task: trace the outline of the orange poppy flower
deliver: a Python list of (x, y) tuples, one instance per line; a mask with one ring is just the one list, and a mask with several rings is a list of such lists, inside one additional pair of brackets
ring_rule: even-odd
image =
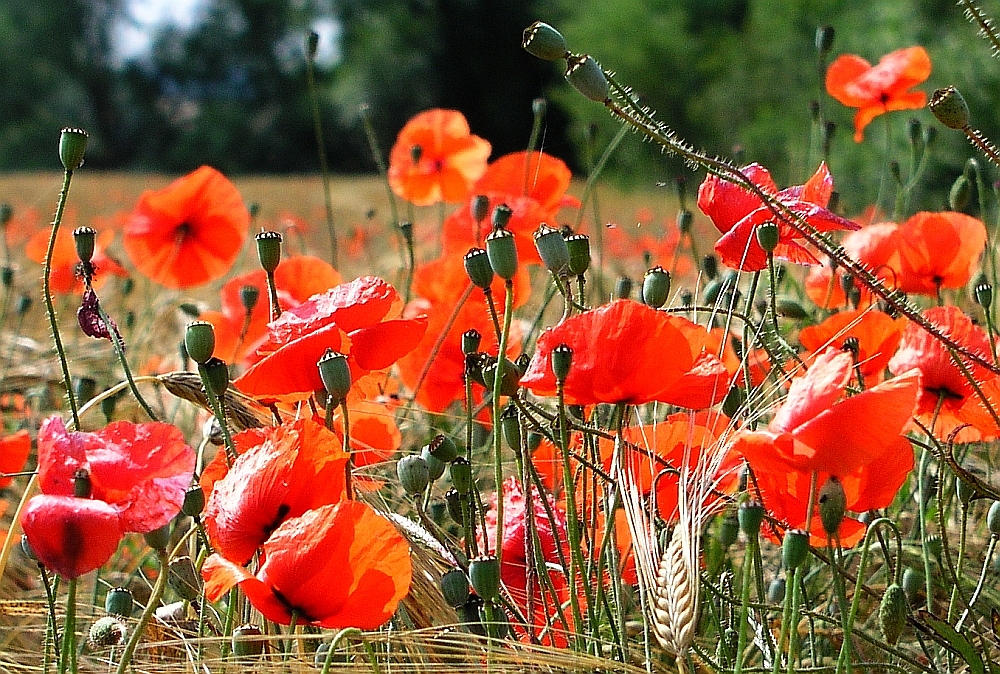
[[(820, 533), (818, 508), (811, 523), (805, 523), (810, 477), (816, 471), (818, 486), (831, 476), (838, 477), (848, 491), (848, 509), (856, 512), (888, 506), (913, 464), (913, 453), (904, 432), (916, 407), (919, 390), (919, 371), (912, 370), (848, 398), (843, 397), (852, 375), (853, 359), (850, 354), (830, 348), (820, 354), (804, 376), (793, 381), (786, 399), (765, 431), (740, 432), (735, 439), (733, 449), (743, 455), (753, 470), (760, 489), (761, 500), (771, 513), (791, 527)], [(849, 523), (840, 535), (848, 540), (863, 532)], [(820, 543), (826, 539), (820, 534), (813, 534)]]
[[(0, 440), (0, 474), (6, 474), (17, 473), (23, 469), (31, 450), (31, 439), (27, 430), (22, 429), (12, 434), (3, 436)], [(7, 487), (13, 482), (13, 477), (6, 477), (0, 476), (0, 489)]]
[(919, 212), (898, 227), (896, 240), (899, 256), (898, 289), (910, 293), (936, 295), (941, 288), (960, 288), (970, 282), (986, 244), (987, 236), (985, 225), (979, 220), (958, 212)]
[[(759, 271), (767, 268), (767, 255), (756, 239), (756, 229), (762, 223), (775, 221), (775, 215), (760, 198), (744, 189), (715, 175), (708, 175), (698, 190), (698, 206), (710, 218), (722, 235), (714, 247), (724, 265), (744, 271)], [(742, 168), (742, 172), (764, 193), (772, 196), (818, 231), (845, 230), (857, 230), (858, 225), (825, 209), (833, 190), (833, 181), (826, 164), (822, 163), (815, 173), (804, 185), (778, 190), (767, 169), (755, 163)], [(789, 225), (779, 222), (779, 240), (773, 254), (776, 258), (799, 264), (819, 264), (812, 252), (796, 241), (800, 234)]]
[(799, 342), (809, 353), (805, 360), (808, 365), (817, 354), (829, 347), (844, 349), (845, 340), (852, 337), (857, 343), (857, 367), (867, 386), (882, 382), (887, 364), (894, 354), (902, 338), (903, 330), (907, 322), (905, 318), (894, 319), (882, 312), (873, 310), (854, 310), (833, 314), (820, 324), (803, 328), (799, 334)]
[(895, 51), (882, 57), (875, 67), (863, 58), (850, 54), (841, 55), (828, 67), (826, 75), (826, 89), (831, 96), (847, 107), (859, 108), (854, 119), (856, 143), (863, 140), (865, 127), (876, 117), (889, 111), (922, 108), (926, 103), (926, 93), (908, 90), (925, 81), (931, 73), (931, 61), (923, 47), (916, 46)]
[[(76, 251), (72, 227), (62, 226), (57, 233), (51, 261), (50, 286), (53, 293), (60, 294), (81, 293), (85, 290), (82, 278), (77, 272), (80, 261)], [(107, 229), (99, 232), (96, 238), (94, 254), (91, 261), (95, 270), (92, 286), (98, 290), (106, 282), (109, 274), (127, 278), (128, 272), (115, 259), (106, 253), (114, 238), (114, 232)], [(25, 256), (39, 264), (44, 264), (51, 230), (38, 230), (28, 241), (25, 246)]]
[(216, 551), (225, 558), (240, 564), (247, 563), (280, 522), (292, 517), (298, 517), (308, 510), (343, 500), (347, 495), (345, 472), (348, 458), (337, 435), (310, 419), (301, 419), (278, 426), (245, 431), (233, 437), (239, 456), (220, 479), (218, 466), (209, 473), (214, 480), (204, 513), (205, 529)]
[(640, 404), (656, 400), (684, 406), (703, 406), (726, 395), (728, 374), (716, 358), (702, 349), (705, 336), (688, 337), (694, 325), (631, 300), (617, 300), (611, 303), (572, 317), (542, 333), (538, 340), (535, 353), (520, 383), (538, 396), (553, 396), (556, 392), (556, 381), (551, 362), (552, 351), (563, 343), (573, 350), (572, 364), (564, 388), (566, 403), (585, 405), (605, 402), (612, 403)]
[(235, 386), (248, 395), (265, 400), (301, 400), (324, 388), (316, 364), (328, 348), (347, 354), (354, 383), (369, 372), (386, 369), (418, 345), (427, 327), (427, 317), (396, 319), (389, 317), (400, 314), (401, 300), (393, 287), (380, 278), (368, 276), (335, 287), (285, 312), (276, 320), (268, 324), (269, 338), (259, 351), (264, 357), (233, 382)]
[[(921, 373), (921, 392), (916, 416), (926, 426), (932, 429), (937, 439), (947, 439), (954, 430), (966, 423), (957, 414), (967, 399), (975, 395), (973, 388), (952, 359), (946, 347), (916, 324), (907, 323), (899, 348), (887, 365), (894, 374), (916, 367)], [(926, 309), (922, 315), (956, 342), (988, 359), (992, 357), (989, 336), (955, 305)], [(992, 434), (984, 434), (976, 428), (967, 426), (958, 432), (955, 441), (964, 443), (992, 439)], [(978, 383), (993, 378), (987, 369), (975, 363), (965, 362), (965, 366)]]
[(172, 289), (187, 289), (218, 279), (227, 273), (237, 258), (248, 232), (250, 221), (249, 213), (236, 187), (214, 168), (203, 166), (160, 190), (142, 192), (125, 228), (123, 246), (138, 271), (155, 282)]
[[(841, 244), (847, 255), (860, 263), (873, 272), (875, 276), (892, 288), (896, 287), (899, 266), (898, 259), (897, 231), (898, 226), (894, 223), (889, 222), (866, 226), (845, 236)], [(846, 274), (840, 269), (835, 275), (828, 261), (821, 266), (814, 266), (810, 269), (805, 282), (806, 293), (810, 300), (822, 309), (834, 309), (846, 306), (847, 300), (843, 283)], [(875, 297), (866, 288), (858, 286), (860, 294), (858, 306), (862, 308), (869, 306), (875, 301)]]
[(367, 630), (377, 629), (392, 617), (399, 603), (408, 593), (412, 576), (408, 544), (390, 522), (362, 502), (342, 501), (306, 511), (300, 516), (287, 519), (278, 526), (263, 545), (263, 563), (255, 575), (218, 554), (212, 554), (202, 568), (207, 599), (217, 601), (237, 583), (250, 602), (267, 619), (280, 624), (301, 623), (332, 629), (351, 627)]
[(475, 181), (485, 172), (491, 146), (488, 141), (472, 134), (464, 116), (456, 110), (433, 109), (418, 114), (409, 120), (400, 132), (391, 150), (389, 159), (388, 180), (394, 193), (417, 206), (425, 206), (440, 202), (459, 203), (467, 198)]
[[(995, 415), (1000, 412), (1000, 376), (994, 376), (989, 379), (979, 382), (980, 390), (985, 398), (986, 402), (978, 395), (969, 395), (955, 413), (960, 421), (970, 425), (980, 432), (984, 439), (1000, 437), (1000, 426)], [(986, 408), (987, 401), (993, 413)]]

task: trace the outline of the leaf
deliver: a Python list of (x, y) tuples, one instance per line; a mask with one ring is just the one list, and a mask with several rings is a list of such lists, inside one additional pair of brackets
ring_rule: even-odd
[(919, 617), (925, 623), (963, 658), (968, 665), (971, 674), (986, 674), (984, 661), (973, 645), (965, 635), (958, 632), (951, 624), (935, 617), (927, 611), (919, 611)]

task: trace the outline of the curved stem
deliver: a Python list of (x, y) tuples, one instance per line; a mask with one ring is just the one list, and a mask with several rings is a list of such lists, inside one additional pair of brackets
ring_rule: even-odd
[(126, 674), (139, 641), (144, 633), (146, 627), (155, 612), (156, 607), (165, 591), (169, 574), (168, 570), (170, 554), (165, 550), (157, 550), (157, 556), (160, 567), (159, 573), (144, 611), (139, 619), (125, 648), (115, 674)]

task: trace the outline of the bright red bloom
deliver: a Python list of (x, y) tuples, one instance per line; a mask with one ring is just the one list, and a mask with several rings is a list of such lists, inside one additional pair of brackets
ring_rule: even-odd
[(926, 105), (926, 93), (908, 90), (929, 78), (931, 70), (930, 58), (922, 47), (916, 46), (895, 51), (882, 57), (875, 67), (863, 58), (850, 54), (841, 55), (828, 67), (826, 75), (826, 89), (831, 96), (846, 106), (858, 108), (854, 121), (856, 143), (864, 139), (864, 128), (876, 117), (889, 111), (909, 109), (920, 109)]
[[(897, 225), (893, 223), (880, 223), (866, 226), (845, 236), (841, 245), (847, 255), (864, 266), (891, 288), (896, 286), (898, 273)], [(805, 282), (806, 295), (820, 308), (833, 309), (845, 306), (848, 302), (843, 283), (847, 273), (840, 269), (835, 276), (828, 260), (824, 265), (811, 267)], [(871, 305), (875, 300), (874, 296), (866, 289), (858, 284), (859, 293), (858, 306), (864, 308)]]
[(32, 497), (25, 507), (20, 519), (21, 525), (34, 553), (45, 566), (66, 578), (74, 579), (104, 565), (116, 551), (123, 535), (119, 522), (119, 513), (115, 508), (101, 500), (81, 498), (71, 496), (42, 494)]
[(910, 293), (936, 295), (941, 288), (962, 288), (971, 280), (987, 240), (986, 226), (979, 220), (958, 212), (919, 212), (897, 228), (896, 241), (899, 259), (897, 289)]
[[(3, 436), (0, 440), (0, 473), (7, 474), (16, 473), (22, 470), (29, 456), (31, 448), (31, 439), (28, 431), (22, 429), (12, 434)], [(8, 486), (13, 482), (13, 477), (0, 477), (0, 489)]]
[(283, 313), (278, 319), (268, 324), (269, 338), (259, 351), (264, 357), (234, 382), (235, 386), (248, 395), (264, 400), (301, 400), (323, 388), (316, 363), (328, 348), (347, 354), (354, 382), (370, 371), (386, 369), (415, 347), (424, 335), (427, 323), (426, 317), (397, 319), (402, 303), (395, 289), (382, 279), (368, 276), (335, 287)]
[(722, 399), (728, 387), (728, 373), (716, 357), (703, 349), (708, 333), (690, 322), (650, 308), (633, 300), (617, 300), (611, 303), (569, 318), (553, 328), (547, 329), (538, 339), (535, 353), (520, 383), (538, 396), (553, 396), (556, 392), (556, 379), (552, 371), (551, 354), (556, 347), (565, 344), (573, 350), (572, 365), (564, 387), (566, 403), (584, 405), (606, 402), (640, 404), (656, 400), (684, 406), (707, 406)]
[[(214, 482), (204, 513), (205, 526), (211, 542), (220, 555), (239, 564), (245, 564), (281, 522), (320, 506), (338, 502), (346, 498), (346, 470), (348, 455), (342, 451), (341, 441), (335, 434), (310, 419), (302, 419), (277, 426), (245, 431), (233, 437), (239, 456), (223, 478)], [(216, 478), (217, 469), (210, 472)]]
[[(776, 258), (799, 264), (818, 264), (818, 259), (797, 240), (800, 236), (794, 228), (780, 220), (758, 196), (717, 176), (708, 175), (698, 189), (698, 206), (713, 222), (722, 235), (714, 247), (724, 265), (744, 271), (760, 271), (767, 267), (767, 257), (757, 240), (756, 233), (757, 227), (766, 222), (778, 222), (779, 241), (773, 253)], [(833, 190), (833, 181), (826, 164), (822, 163), (815, 173), (804, 185), (792, 187), (779, 191), (767, 169), (755, 163), (742, 168), (742, 172), (764, 193), (772, 196), (818, 231), (845, 230), (859, 229), (858, 225), (825, 209)]]
[(433, 109), (418, 114), (408, 121), (399, 134), (390, 152), (388, 179), (394, 193), (417, 206), (425, 206), (440, 202), (457, 203), (467, 198), (475, 181), (484, 173), (491, 148), (490, 142), (472, 134), (465, 118), (460, 112), (452, 110)]
[[(763, 503), (774, 516), (792, 527), (821, 533), (818, 508), (809, 527), (805, 521), (810, 478), (815, 471), (819, 487), (832, 475), (843, 483), (848, 495), (847, 509), (857, 512), (888, 506), (913, 464), (913, 451), (903, 433), (914, 411), (919, 391), (919, 372), (912, 370), (851, 397), (843, 398), (852, 375), (853, 361), (851, 354), (831, 348), (820, 354), (804, 376), (792, 382), (786, 399), (765, 431), (739, 433), (734, 443), (734, 450), (742, 454), (754, 471)], [(863, 527), (854, 521), (846, 524), (840, 535), (847, 546), (863, 533)]]
[(307, 511), (280, 524), (263, 545), (263, 563), (255, 575), (215, 553), (207, 559), (202, 570), (207, 598), (215, 602), (237, 583), (250, 602), (267, 619), (280, 624), (290, 624), (294, 615), (298, 622), (326, 628), (356, 627), (365, 630), (377, 629), (393, 616), (400, 600), (408, 594), (412, 575), (408, 544), (391, 523), (364, 503), (353, 501), (343, 501)]
[(894, 319), (882, 312), (873, 310), (838, 311), (819, 324), (803, 328), (799, 334), (799, 341), (809, 354), (805, 359), (808, 365), (816, 355), (828, 347), (844, 348), (845, 340), (852, 338), (858, 342), (857, 367), (864, 379), (867, 386), (881, 382), (887, 365), (898, 347), (907, 321), (903, 318)]
[(249, 213), (236, 187), (218, 171), (208, 166), (203, 166), (160, 190), (142, 192), (125, 229), (123, 243), (127, 254), (140, 273), (168, 288), (183, 289), (195, 287), (222, 277), (229, 271), (238, 256), (248, 232), (250, 221)]
[[(50, 286), (53, 293), (59, 294), (82, 293), (84, 289), (82, 277), (76, 273), (80, 261), (77, 254), (71, 227), (64, 224), (57, 233), (51, 261)], [(128, 273), (115, 259), (106, 253), (114, 238), (114, 232), (108, 229), (99, 232), (95, 242), (95, 250), (91, 262), (94, 267), (93, 287), (98, 290), (106, 281), (109, 275), (127, 277)], [(25, 256), (39, 264), (44, 264), (51, 231), (46, 229), (37, 231), (25, 244)]]
[[(899, 348), (888, 364), (889, 370), (895, 374), (916, 367), (921, 373), (921, 391), (916, 416), (926, 426), (933, 429), (934, 435), (940, 439), (947, 439), (954, 430), (965, 423), (957, 414), (966, 400), (975, 395), (972, 386), (955, 363), (944, 345), (916, 324), (907, 323)], [(973, 324), (971, 319), (954, 305), (926, 309), (922, 315), (957, 343), (987, 359), (992, 358), (989, 337), (983, 329)], [(992, 435), (984, 435), (975, 427), (966, 427), (954, 438), (958, 443), (992, 439)], [(993, 378), (988, 369), (976, 363), (964, 361), (965, 366), (978, 383)]]

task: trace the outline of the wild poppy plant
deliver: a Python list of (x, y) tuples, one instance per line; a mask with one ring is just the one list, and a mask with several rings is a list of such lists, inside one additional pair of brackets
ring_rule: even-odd
[(943, 212), (920, 212), (911, 217), (899, 226), (896, 232), (896, 242), (899, 263), (897, 288), (905, 292), (935, 296), (941, 288), (961, 288), (970, 282), (987, 241), (987, 234), (984, 222), (961, 213), (947, 211)]
[(203, 166), (160, 190), (142, 192), (125, 228), (123, 242), (126, 252), (138, 271), (155, 282), (172, 289), (187, 289), (218, 279), (227, 273), (237, 258), (248, 232), (250, 221), (249, 213), (236, 187), (224, 176), (214, 168)]
[(877, 116), (890, 111), (923, 108), (927, 101), (926, 93), (909, 89), (925, 81), (931, 73), (931, 61), (923, 47), (916, 46), (897, 50), (882, 57), (877, 65), (873, 66), (860, 56), (849, 54), (842, 55), (829, 65), (826, 75), (826, 89), (831, 96), (847, 107), (859, 108), (854, 118), (855, 133), (854, 140), (859, 143), (863, 140), (865, 127)]
[[(57, 294), (81, 293), (85, 290), (82, 277), (78, 272), (80, 261), (76, 251), (72, 229), (64, 226), (57, 233), (51, 261), (51, 291)], [(115, 259), (106, 253), (114, 238), (114, 230), (106, 229), (98, 233), (95, 243), (94, 255), (91, 260), (94, 270), (92, 284), (95, 289), (99, 289), (106, 281), (109, 275), (128, 277), (128, 272)], [(42, 230), (35, 233), (25, 245), (25, 256), (39, 264), (44, 264), (46, 256), (50, 234), (49, 230)]]
[(906, 322), (904, 318), (894, 319), (882, 312), (870, 309), (864, 310), (843, 311), (832, 315), (819, 324), (803, 328), (799, 334), (799, 342), (809, 352), (805, 359), (808, 365), (818, 353), (831, 346), (847, 350), (846, 344), (856, 347), (856, 369), (863, 377), (866, 387), (883, 381), (886, 367), (899, 345)]
[(491, 146), (488, 141), (472, 134), (464, 116), (456, 110), (433, 109), (418, 114), (409, 120), (400, 132), (390, 152), (388, 179), (394, 193), (417, 206), (425, 206), (440, 202), (459, 203), (467, 198), (474, 183), (485, 172)]
[[(756, 239), (756, 229), (765, 222), (778, 222), (779, 240), (772, 254), (777, 258), (799, 264), (818, 264), (817, 257), (796, 240), (801, 236), (792, 226), (784, 222), (756, 195), (737, 185), (714, 175), (708, 175), (698, 190), (698, 206), (710, 218), (722, 235), (714, 247), (724, 264), (743, 271), (759, 271), (767, 268), (767, 255)], [(767, 169), (755, 163), (742, 168), (742, 172), (765, 194), (770, 195), (818, 231), (845, 230), (857, 230), (858, 225), (825, 209), (833, 190), (833, 179), (824, 161), (804, 185), (792, 187), (779, 191)]]
[[(733, 449), (743, 455), (753, 470), (763, 503), (774, 516), (789, 526), (814, 532), (820, 531), (818, 508), (811, 523), (805, 521), (809, 500), (809, 485), (814, 472), (819, 487), (831, 476), (840, 480), (848, 492), (848, 508), (857, 512), (887, 506), (912, 468), (914, 452), (903, 434), (915, 409), (919, 388), (919, 371), (911, 370), (851, 397), (844, 397), (853, 369), (852, 355), (829, 347), (817, 357), (804, 376), (792, 381), (787, 397), (764, 431), (744, 431), (736, 436)], [(842, 538), (855, 541), (862, 531), (856, 522), (841, 532)]]
[(292, 620), (326, 628), (354, 627), (366, 630), (378, 628), (393, 616), (400, 600), (408, 594), (412, 575), (408, 544), (389, 521), (360, 501), (342, 501), (306, 511), (281, 523), (263, 545), (263, 563), (255, 574), (217, 554), (210, 555), (202, 569), (206, 595), (210, 601), (216, 601), (237, 583), (250, 602), (267, 619), (280, 624), (290, 624)]

